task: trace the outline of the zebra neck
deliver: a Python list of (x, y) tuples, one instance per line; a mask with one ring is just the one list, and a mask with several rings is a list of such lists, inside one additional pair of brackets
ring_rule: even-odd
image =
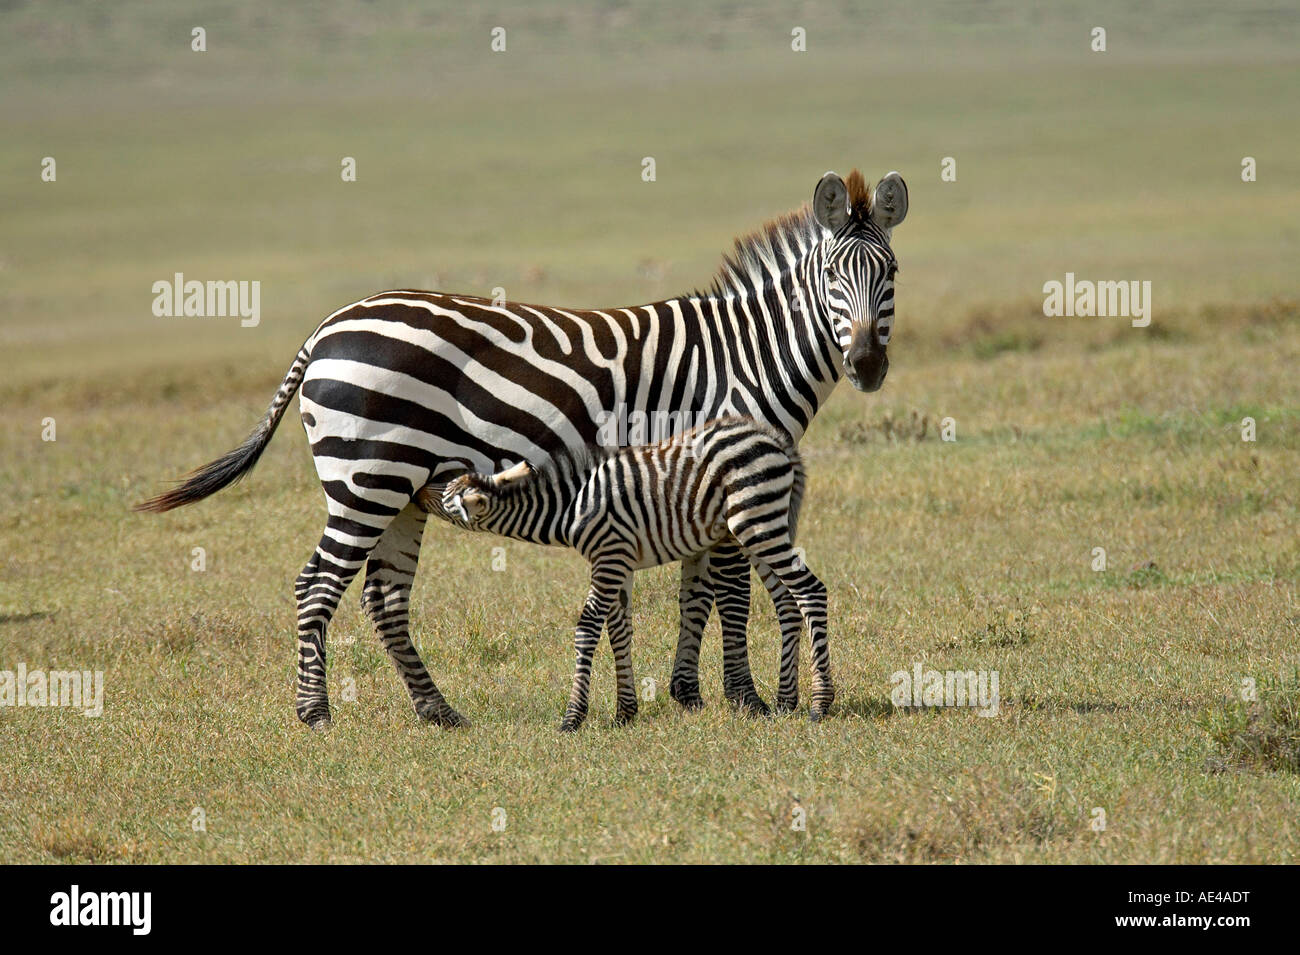
[(568, 518), (570, 497), (556, 482), (539, 476), (526, 484), (501, 494), (493, 503), (490, 511), (481, 524), (481, 528), (508, 538), (543, 545), (569, 546), (569, 523)]
[(731, 354), (731, 385), (718, 411), (744, 413), (789, 433), (797, 443), (818, 411), (823, 407), (840, 378), (842, 354), (831, 322), (823, 314), (816, 294), (805, 279), (802, 264), (777, 277), (780, 284), (710, 295), (701, 305), (701, 317)]

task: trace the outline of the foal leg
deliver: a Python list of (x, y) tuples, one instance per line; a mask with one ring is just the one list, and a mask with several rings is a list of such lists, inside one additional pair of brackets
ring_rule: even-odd
[(814, 672), (810, 718), (817, 722), (827, 713), (833, 701), (835, 693), (830, 670), (825, 586), (806, 566), (794, 549), (787, 533), (766, 533), (752, 530), (752, 526), (736, 526), (737, 536), (752, 561), (757, 565), (766, 565), (785, 589), (792, 595), (810, 632)]
[(719, 543), (710, 551), (682, 560), (682, 580), (679, 595), (681, 622), (670, 692), (674, 699), (690, 710), (704, 705), (699, 688), (698, 662), (703, 632), (716, 597), (723, 637), (724, 691), (726, 698), (741, 708), (766, 715), (770, 711), (755, 687), (748, 660), (747, 629), (750, 606), (749, 563), (733, 541)]
[(630, 589), (624, 588), (611, 608), (607, 623), (611, 647), (614, 656), (617, 682), (617, 706), (615, 723), (621, 725), (631, 722), (637, 713), (638, 705), (631, 651), (633, 633), (630, 621)]
[(570, 697), (560, 729), (564, 732), (576, 731), (582, 724), (588, 713), (590, 680), (594, 654), (612, 607), (629, 583), (630, 571), (601, 564), (593, 564), (590, 589), (575, 631), (575, 670)]
[(827, 592), (824, 584), (813, 573), (805, 571), (806, 579), (801, 582), (787, 584), (795, 594), (808, 626), (811, 639), (812, 661), (814, 671), (810, 720), (819, 721), (829, 710), (836, 695), (830, 669), (830, 659), (827, 632)]
[(775, 707), (778, 714), (791, 712), (797, 708), (799, 694), (798, 685), (800, 644), (804, 622), (798, 602), (768, 566), (756, 567), (773, 601), (777, 613), (781, 637), (779, 684)]

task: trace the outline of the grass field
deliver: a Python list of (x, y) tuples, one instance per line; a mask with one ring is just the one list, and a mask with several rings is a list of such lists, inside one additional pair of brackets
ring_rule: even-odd
[[(1295, 277), (1300, 254), (1300, 14), (1288, 7), (1087, 4), (1030, 15), (1012, 4), (888, 6), (873, 21), (849, 4), (787, 9), (762, 2), (705, 15), (688, 5), (604, 6), (583, 14), (519, 3), (476, 14), (340, 2), (311, 18), (239, 2), (167, 7), (0, 4), (0, 667), (104, 671), (104, 714), (0, 706), (0, 862), (472, 861), (533, 862), (1295, 862), (1300, 854), (1300, 306)], [(351, 591), (329, 632), (333, 731), (313, 735), (293, 717), (294, 579), (319, 535), (323, 501), (301, 429), (287, 423), (248, 482), (163, 518), (131, 513), (130, 505), (237, 443), (261, 414), (301, 341), (329, 311), (382, 287), (427, 287), (573, 305), (637, 304), (705, 285), (732, 237), (806, 200), (822, 171), (859, 166), (872, 179), (898, 168), (910, 184), (911, 212), (893, 239), (902, 266), (889, 381), (876, 396), (840, 390), (803, 441), (811, 475), (800, 540), (829, 589), (837, 705), (828, 721), (744, 718), (722, 700), (717, 622), (705, 634), (705, 711), (686, 714), (665, 693), (676, 634), (675, 567), (641, 575), (634, 602), (636, 672), (662, 688), (629, 728), (612, 727), (613, 673), (607, 649), (598, 658), (591, 719), (576, 737), (558, 735), (586, 566), (576, 555), (430, 527), (414, 599), (414, 638), (441, 688), (474, 725), (456, 733), (419, 725)], [(262, 320), (154, 318), (151, 283), (175, 274), (262, 282)], [(889, 677), (914, 666), (999, 672), (1001, 713), (893, 707)], [(1152, 282), (1153, 320), (1044, 318), (1042, 284), (1065, 276)], [(756, 589), (750, 649), (763, 693), (775, 690), (777, 635), (772, 606)], [(1093, 26), (1107, 27), (1107, 53), (1088, 50)], [(488, 50), (496, 24), (508, 28), (507, 53)], [(207, 28), (207, 53), (189, 50), (194, 25)], [(357, 182), (340, 180), (341, 157), (357, 158)], [(790, 51), (793, 27), (807, 29), (807, 53)], [(57, 159), (57, 181), (40, 181), (44, 156)], [(1258, 161), (1258, 181), (1241, 181), (1244, 156)], [(955, 183), (939, 177), (946, 156), (958, 161)]]

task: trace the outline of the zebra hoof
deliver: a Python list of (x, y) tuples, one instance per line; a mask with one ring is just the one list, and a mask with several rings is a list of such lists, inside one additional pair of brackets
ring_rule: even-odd
[(470, 722), (463, 716), (446, 704), (429, 705), (423, 708), (417, 707), (417, 716), (421, 721), (447, 728), (466, 728), (470, 726)]
[(826, 714), (826, 710), (814, 708), (810, 710), (809, 717), (809, 721), (813, 723), (817, 723), (822, 721)]
[(768, 705), (756, 692), (751, 690), (742, 695), (729, 697), (730, 702), (747, 715), (767, 717), (771, 715), (771, 710)]
[(327, 704), (323, 706), (318, 706), (297, 710), (297, 717), (312, 730), (323, 731), (328, 730), (331, 726), (331, 714)]
[(616, 726), (626, 726), (633, 722), (637, 714), (637, 710), (634, 708), (630, 710), (621, 710), (617, 711), (614, 718), (614, 722)]
[(787, 715), (797, 710), (798, 704), (797, 698), (791, 699), (778, 699), (775, 706), (775, 711), (776, 715)]
[(670, 694), (674, 700), (687, 710), (698, 710), (704, 708), (705, 703), (698, 686), (688, 686), (674, 684), (670, 689)]
[(308, 728), (314, 732), (328, 732), (332, 727), (332, 721), (328, 715), (314, 720), (308, 723)]
[(564, 733), (569, 733), (576, 732), (582, 725), (586, 716), (585, 712), (579, 713), (569, 710), (566, 714), (560, 726), (560, 731)]

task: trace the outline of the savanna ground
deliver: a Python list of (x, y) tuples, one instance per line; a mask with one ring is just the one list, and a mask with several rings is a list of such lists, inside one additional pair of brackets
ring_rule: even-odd
[[(233, 2), (161, 6), (6, 3), (0, 11), (0, 406), (0, 668), (104, 670), (105, 715), (0, 707), (0, 861), (624, 861), (1295, 862), (1300, 841), (1297, 476), (1300, 472), (1300, 317), (1295, 284), (1300, 214), (1300, 76), (1294, 7), (1083, 6), (1029, 14), (1004, 4), (881, 7), (748, 4), (710, 15), (689, 5), (605, 6), (585, 13), (514, 3), (474, 14), (340, 2), (310, 14)], [(598, 662), (592, 718), (577, 736), (558, 735), (586, 566), (577, 556), (431, 527), (414, 598), (414, 637), (440, 686), (475, 725), (457, 733), (419, 725), (351, 590), (329, 634), (334, 730), (313, 735), (293, 718), (293, 580), (319, 535), (323, 503), (302, 433), (291, 415), (250, 480), (197, 506), (155, 518), (129, 506), (238, 442), (260, 415), (302, 339), (332, 309), (382, 287), (429, 287), (575, 305), (635, 304), (703, 286), (732, 236), (804, 201), (823, 170), (905, 174), (912, 207), (893, 244), (902, 264), (890, 378), (876, 396), (839, 390), (803, 442), (812, 475), (801, 540), (830, 590), (838, 703), (828, 721), (744, 718), (722, 701), (716, 620), (705, 637), (706, 710), (684, 713), (665, 694), (676, 633), (675, 568), (642, 575), (634, 600), (637, 672), (662, 688), (629, 729), (611, 726), (613, 679), (607, 649)], [(1000, 673), (1001, 714), (893, 708), (889, 675), (915, 665)], [(193, 278), (261, 280), (262, 321), (154, 318), (151, 283), (179, 271)], [(1041, 287), (1065, 275), (1153, 282), (1153, 321), (1043, 317)], [(773, 694), (778, 639), (770, 603), (756, 589), (750, 646), (761, 688)], [(508, 28), (507, 53), (488, 51), (494, 25)], [(341, 156), (357, 158), (358, 182), (340, 181)], [(206, 27), (208, 52), (190, 52), (191, 27)], [(1089, 51), (1095, 25), (1107, 27), (1108, 52)], [(1258, 182), (1241, 181), (1242, 156), (1257, 158)], [(40, 182), (43, 156), (56, 157), (57, 182)], [(793, 27), (807, 29), (807, 53), (790, 51)], [(957, 181), (940, 181), (942, 157), (957, 159)], [(657, 181), (641, 181), (644, 156), (656, 158)], [(939, 440), (941, 419), (953, 418), (957, 441)]]

